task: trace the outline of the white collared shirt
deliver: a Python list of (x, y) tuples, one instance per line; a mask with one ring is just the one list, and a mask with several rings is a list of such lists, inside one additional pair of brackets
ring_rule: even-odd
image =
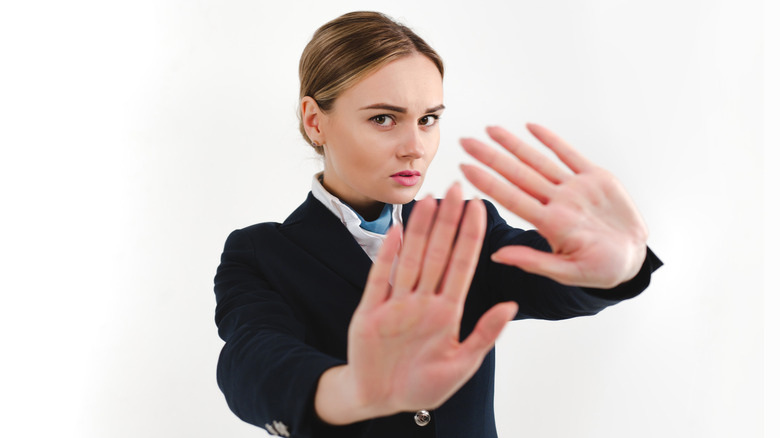
[[(323, 173), (321, 172), (314, 175), (312, 181), (312, 192), (313, 196), (329, 209), (346, 227), (347, 229), (370, 258), (374, 262), (386, 235), (371, 232), (360, 227), (361, 220), (357, 213), (339, 199), (330, 193), (324, 188), (319, 179)], [(402, 224), (402, 204), (392, 204), (392, 225), (398, 224)]]

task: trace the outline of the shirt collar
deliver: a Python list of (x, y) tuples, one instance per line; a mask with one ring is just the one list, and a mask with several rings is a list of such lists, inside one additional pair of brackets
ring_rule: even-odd
[[(382, 235), (386, 233), (376, 233), (375, 222), (366, 222), (359, 214), (346, 204), (326, 190), (321, 182), (322, 171), (313, 176), (311, 189), (313, 196), (329, 209), (343, 224), (349, 228), (356, 226), (369, 233)], [(394, 224), (402, 224), (402, 204), (388, 204), (380, 217), (385, 216), (385, 210), (391, 207), (391, 217), (392, 219), (386, 227), (380, 227), (387, 229)], [(367, 228), (361, 227), (362, 224), (368, 224)]]
[[(326, 190), (320, 182), (321, 172), (312, 177), (312, 195), (337, 217), (344, 225), (357, 242), (364, 250), (369, 257), (374, 261), (384, 240), (385, 235), (370, 231), (360, 227), (362, 221), (359, 215), (352, 209)], [(402, 216), (403, 204), (392, 204), (392, 220), (391, 224), (403, 224)]]

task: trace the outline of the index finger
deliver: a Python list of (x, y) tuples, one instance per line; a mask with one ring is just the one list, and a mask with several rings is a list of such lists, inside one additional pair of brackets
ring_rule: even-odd
[(440, 204), (432, 230), (428, 238), (420, 277), (417, 287), (417, 292), (433, 294), (437, 293), (437, 289), (440, 284), (447, 266), (463, 211), (462, 193), (459, 183), (455, 182), (450, 188)]
[(544, 214), (543, 205), (540, 201), (516, 187), (498, 178), (479, 167), (467, 164), (461, 164), (461, 169), (467, 179), (478, 189), (517, 215), (533, 224), (537, 224), (541, 221)]
[(364, 292), (359, 305), (366, 308), (373, 308), (387, 300), (390, 295), (391, 286), (389, 282), (394, 261), (397, 254), (401, 241), (401, 225), (395, 225), (390, 228), (380, 249), (375, 262), (370, 269)]
[(525, 143), (521, 139), (505, 129), (498, 126), (491, 126), (486, 129), (489, 136), (521, 161), (529, 166), (554, 184), (558, 184), (566, 180), (570, 175), (564, 170), (553, 159), (549, 158), (537, 149)]
[(435, 201), (432, 197), (428, 196), (415, 204), (408, 221), (403, 244), (401, 249), (393, 284), (393, 295), (400, 297), (407, 293), (412, 292), (419, 279), (425, 251), (432, 224), (438, 208)]
[(580, 173), (593, 167), (592, 163), (574, 148), (552, 131), (538, 124), (529, 123), (525, 126), (536, 138), (553, 151), (559, 159), (575, 173)]
[(457, 239), (444, 279), (441, 294), (460, 303), (464, 301), (471, 284), (478, 261), (486, 229), (487, 215), (484, 203), (478, 199), (474, 199), (468, 202), (462, 223), (459, 229)]

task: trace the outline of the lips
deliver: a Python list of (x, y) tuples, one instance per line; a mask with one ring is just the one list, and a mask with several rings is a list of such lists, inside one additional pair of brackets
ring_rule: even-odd
[(398, 172), (397, 173), (390, 176), (394, 177), (397, 176), (405, 177), (418, 176), (418, 177), (422, 174), (418, 171), (414, 170), (406, 170)]
[(391, 175), (391, 178), (399, 184), (408, 187), (418, 184), (421, 178), (421, 172), (414, 170), (404, 170)]

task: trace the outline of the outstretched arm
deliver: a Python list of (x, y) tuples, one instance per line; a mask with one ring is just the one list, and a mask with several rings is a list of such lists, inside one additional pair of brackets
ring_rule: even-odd
[(528, 124), (527, 128), (533, 135), (556, 154), (568, 170), (502, 128), (491, 127), (487, 129), (489, 136), (513, 155), (508, 156), (480, 141), (473, 139), (462, 139), (461, 144), (468, 153), (504, 177), (500, 178), (475, 165), (461, 165), (467, 179), (483, 192), (511, 211), (534, 225), (553, 249), (549, 253), (522, 246), (506, 246), (493, 254), (492, 259), (497, 262), (518, 267), (528, 272), (544, 276), (566, 285), (607, 289), (612, 288), (633, 278), (639, 271), (646, 257), (647, 228), (628, 194), (616, 178), (607, 171), (593, 164), (550, 130), (538, 125)]
[(511, 302), (498, 304), (483, 315), (473, 332), (462, 342), (458, 341), (464, 303), (479, 256), (485, 229), (485, 206), (479, 201), (469, 202), (462, 217), (463, 203), (459, 186), (454, 185), (438, 208), (432, 197), (417, 202), (408, 223), (402, 246), (400, 228), (394, 227), (389, 232), (375, 264), (371, 269), (363, 297), (351, 321), (348, 338), (347, 364), (329, 369), (321, 376), (315, 397), (315, 409), (320, 418), (331, 424), (346, 424), (399, 412), (435, 408), (441, 405), (474, 374), (505, 325), (517, 313), (517, 303)]

